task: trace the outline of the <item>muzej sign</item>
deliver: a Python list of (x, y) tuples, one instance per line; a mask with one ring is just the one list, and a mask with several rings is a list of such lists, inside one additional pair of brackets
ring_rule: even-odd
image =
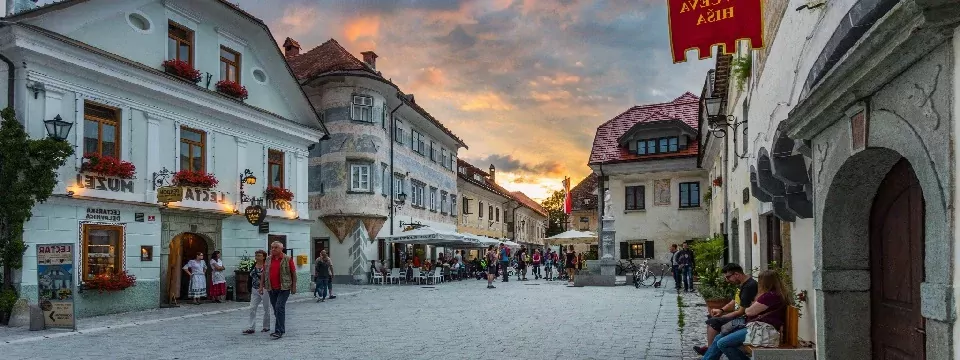
[(37, 271), (39, 295), (39, 305), (43, 313), (45, 327), (66, 328), (76, 330), (74, 299), (75, 282), (74, 251), (74, 244), (70, 243), (62, 244), (43, 244), (37, 245)]
[(686, 61), (686, 50), (698, 49), (700, 59), (710, 58), (712, 45), (720, 45), (725, 54), (735, 53), (737, 40), (749, 40), (751, 49), (763, 48), (762, 0), (668, 0), (668, 17), (671, 46), (674, 63)]
[(252, 205), (245, 208), (244, 215), (250, 224), (257, 226), (263, 223), (263, 221), (266, 215), (266, 210), (262, 206), (256, 205)]

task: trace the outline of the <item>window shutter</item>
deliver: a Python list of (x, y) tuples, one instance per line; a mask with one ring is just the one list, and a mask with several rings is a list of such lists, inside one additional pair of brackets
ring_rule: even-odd
[(619, 242), (620, 248), (620, 259), (629, 259), (629, 250), (628, 243), (624, 242)]
[(625, 209), (626, 209), (630, 210), (635, 209), (634, 204), (635, 204), (634, 193), (634, 187), (627, 187), (625, 193)]
[(632, 153), (636, 153), (637, 151), (637, 143), (634, 141), (629, 141), (629, 151)]
[(637, 209), (645, 209), (645, 186), (640, 186), (638, 187), (637, 200)]
[(654, 241), (646, 241), (644, 245), (644, 258), (650, 259), (654, 258)]

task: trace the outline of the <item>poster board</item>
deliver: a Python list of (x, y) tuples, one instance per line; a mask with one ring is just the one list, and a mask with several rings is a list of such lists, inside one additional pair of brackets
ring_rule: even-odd
[(60, 244), (37, 244), (37, 267), (38, 301), (43, 314), (45, 328), (64, 328), (76, 330), (76, 321), (74, 301), (75, 290), (76, 292), (74, 258), (75, 243), (64, 243)]

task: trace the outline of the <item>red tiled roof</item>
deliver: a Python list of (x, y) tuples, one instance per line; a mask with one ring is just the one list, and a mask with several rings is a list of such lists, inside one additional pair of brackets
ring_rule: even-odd
[(545, 217), (547, 217), (548, 213), (545, 208), (535, 201), (531, 199), (522, 192), (517, 191), (511, 193), (514, 199), (524, 206)]
[(597, 209), (597, 197), (593, 191), (597, 191), (598, 177), (596, 173), (591, 173), (589, 176), (579, 182), (574, 188), (570, 190), (572, 202), (573, 210), (593, 210)]
[(333, 71), (365, 71), (382, 78), (379, 74), (349, 52), (344, 48), (334, 39), (330, 39), (324, 43), (305, 53), (289, 58), (288, 62), (293, 70), (297, 78), (303, 80), (325, 73)]
[(691, 138), (686, 149), (676, 153), (671, 153), (647, 155), (639, 155), (630, 152), (628, 148), (619, 145), (618, 139), (635, 125), (642, 122), (669, 121), (681, 121), (695, 130), (699, 131), (698, 122), (699, 98), (693, 94), (688, 92), (670, 102), (647, 105), (635, 106), (598, 127), (592, 148), (589, 162), (590, 164), (646, 160), (696, 156), (700, 150), (697, 138)]
[[(508, 198), (512, 198), (511, 193), (497, 184), (489, 178), (489, 174), (461, 159), (457, 159), (458, 167), (457, 171), (458, 177), (470, 183), (501, 196)], [(482, 183), (474, 178), (473, 174), (479, 174), (483, 179)], [(466, 174), (460, 172), (458, 168), (463, 167), (466, 169)]]

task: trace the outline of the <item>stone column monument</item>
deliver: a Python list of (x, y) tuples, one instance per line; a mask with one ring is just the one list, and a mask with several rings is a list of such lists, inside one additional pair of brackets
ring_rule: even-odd
[(616, 241), (614, 223), (615, 220), (612, 213), (612, 202), (609, 188), (604, 195), (604, 207), (601, 221), (601, 225), (598, 242), (603, 254), (600, 260), (600, 276), (616, 276), (615, 243)]

